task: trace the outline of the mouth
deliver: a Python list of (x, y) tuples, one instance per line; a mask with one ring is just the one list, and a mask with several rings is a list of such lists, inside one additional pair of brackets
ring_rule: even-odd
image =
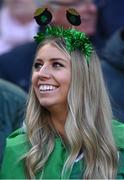
[(44, 85), (40, 85), (39, 87), (40, 93), (51, 92), (56, 91), (54, 90), (58, 89), (58, 86), (45, 84)]

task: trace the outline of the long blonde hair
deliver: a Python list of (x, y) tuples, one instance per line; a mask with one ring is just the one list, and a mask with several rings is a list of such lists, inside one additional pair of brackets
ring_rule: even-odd
[[(72, 78), (71, 85), (68, 96), (68, 102), (69, 110), (65, 125), (65, 130), (68, 142), (70, 149), (70, 153), (68, 158), (63, 166), (62, 175), (67, 172), (70, 167), (71, 169), (78, 154), (81, 149), (84, 154), (84, 158), (86, 166), (84, 174), (82, 178), (87, 179), (112, 179), (116, 177), (117, 161), (117, 152), (115, 144), (113, 139), (111, 127), (112, 115), (110, 103), (106, 91), (102, 75), (100, 66), (99, 61), (95, 52), (93, 52), (90, 61), (89, 65), (88, 65), (84, 56), (81, 51), (75, 51), (70, 54), (67, 52), (65, 44), (63, 39), (59, 38), (53, 38), (43, 42), (39, 47), (37, 51), (44, 45), (47, 43), (50, 43), (54, 45), (65, 53), (69, 55), (71, 59), (72, 69)], [(31, 86), (29, 97), (26, 116), (26, 121), (27, 133), (31, 147), (25, 158), (25, 162), (28, 176), (28, 178), (35, 178), (35, 175), (38, 170), (43, 168), (43, 167), (54, 148), (54, 131), (52, 126), (50, 123), (50, 112), (40, 105), (33, 89)]]

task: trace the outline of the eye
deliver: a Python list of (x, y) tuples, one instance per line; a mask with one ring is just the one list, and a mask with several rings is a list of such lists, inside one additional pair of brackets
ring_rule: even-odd
[(34, 64), (34, 68), (36, 69), (40, 69), (42, 66), (42, 64), (37, 62), (35, 63)]
[(64, 67), (63, 64), (56, 62), (54, 62), (53, 65), (53, 67), (57, 68), (62, 67)]

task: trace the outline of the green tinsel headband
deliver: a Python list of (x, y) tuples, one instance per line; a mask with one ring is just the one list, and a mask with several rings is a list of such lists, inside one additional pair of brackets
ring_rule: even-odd
[[(66, 48), (68, 51), (69, 52), (75, 51), (77, 49), (82, 51), (86, 59), (88, 64), (89, 64), (92, 51), (93, 51), (93, 48), (91, 43), (88, 38), (84, 32), (81, 32), (73, 28), (65, 29), (63, 27), (53, 26), (47, 26), (44, 32), (38, 32), (36, 36), (34, 38), (37, 43), (43, 42), (42, 41), (49, 37), (60, 37), (64, 38), (66, 44)], [(42, 27), (45, 26), (51, 21), (52, 17), (51, 13), (46, 9), (48, 8), (39, 8), (35, 13), (35, 17), (34, 17), (36, 21), (41, 27), (42, 24)], [(79, 25), (81, 22), (79, 14), (73, 9), (69, 9), (66, 14), (67, 18), (71, 24), (75, 25)], [(70, 15), (71, 12), (73, 12), (74, 13)]]

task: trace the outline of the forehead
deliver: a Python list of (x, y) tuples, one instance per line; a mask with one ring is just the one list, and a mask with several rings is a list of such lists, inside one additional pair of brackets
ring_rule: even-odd
[(65, 51), (64, 53), (64, 51), (60, 49), (56, 46), (50, 43), (46, 44), (44, 46), (40, 47), (38, 51), (37, 50), (36, 58), (42, 58), (47, 59), (45, 58), (49, 59), (56, 58), (60, 58), (69, 60), (70, 58), (68, 54), (67, 55)]
[(52, 0), (48, 2), (52, 5), (68, 6), (78, 5), (89, 2), (93, 2), (93, 0)]

